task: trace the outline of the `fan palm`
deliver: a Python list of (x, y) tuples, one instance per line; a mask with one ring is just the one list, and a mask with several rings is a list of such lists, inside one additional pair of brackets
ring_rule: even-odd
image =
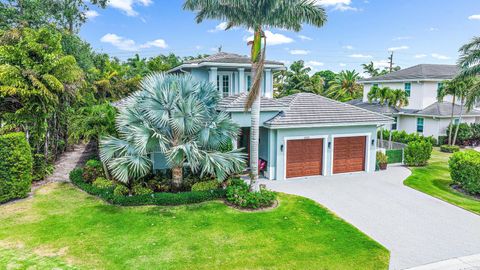
[(460, 76), (465, 77), (476, 76), (480, 74), (480, 37), (474, 37), (470, 42), (462, 46), (459, 50), (461, 55), (459, 59), (458, 63), (461, 68)]
[(349, 70), (345, 71), (342, 71), (337, 75), (327, 91), (326, 95), (331, 98), (342, 101), (348, 101), (357, 98), (361, 95), (363, 87), (355, 81), (359, 78), (359, 74), (354, 70), (350, 71)]
[(213, 84), (204, 82), (198, 83), (189, 75), (165, 75), (157, 73), (148, 76), (141, 82), (141, 90), (126, 98), (123, 103), (119, 105), (119, 113), (116, 120), (119, 138), (111, 136), (105, 137), (100, 141), (100, 155), (102, 160), (109, 168), (116, 179), (127, 184), (147, 174), (151, 169), (150, 155), (155, 152), (163, 154), (172, 170), (172, 184), (177, 189), (181, 186), (183, 179), (183, 169), (184, 165), (188, 166), (192, 172), (216, 176), (219, 181), (223, 180), (230, 174), (241, 171), (244, 166), (245, 155), (238, 150), (234, 150), (223, 152), (219, 150), (229, 144), (238, 134), (239, 128), (232, 121), (226, 113), (216, 111), (216, 106), (220, 97)]
[(268, 27), (292, 30), (297, 32), (301, 30), (304, 23), (320, 27), (327, 21), (326, 11), (313, 0), (263, 0), (259, 1), (249, 0), (186, 0), (184, 4), (184, 9), (197, 12), (196, 20), (198, 24), (205, 19), (215, 19), (227, 21), (227, 30), (232, 27), (241, 26), (254, 31), (253, 40), (248, 43), (251, 47), (251, 52), (252, 74), (254, 74), (253, 82), (245, 108), (251, 110), (251, 135), (250, 164), (252, 175), (251, 187), (253, 187), (255, 182), (258, 178), (258, 153), (259, 133), (260, 111), (260, 86), (264, 68), (266, 40), (264, 29)]

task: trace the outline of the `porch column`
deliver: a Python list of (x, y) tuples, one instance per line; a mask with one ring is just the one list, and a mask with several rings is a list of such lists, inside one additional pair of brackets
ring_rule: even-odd
[(274, 97), (273, 96), (273, 91), (272, 76), (271, 69), (265, 69), (265, 97), (270, 98)]
[(239, 80), (239, 89), (238, 93), (241, 93), (246, 92), (245, 85), (245, 81), (244, 68), (238, 68)]
[(237, 147), (238, 145), (238, 138), (236, 137), (232, 139), (232, 147), (233, 145), (232, 149), (235, 150), (239, 147)]
[(209, 82), (213, 83), (215, 86), (216, 88), (217, 84), (217, 67), (211, 67), (209, 70)]

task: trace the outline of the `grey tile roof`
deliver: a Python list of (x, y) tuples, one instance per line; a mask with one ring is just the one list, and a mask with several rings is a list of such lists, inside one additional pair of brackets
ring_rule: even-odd
[[(218, 109), (225, 111), (243, 111), (245, 104), (247, 100), (247, 93), (242, 93), (240, 94), (234, 95), (226, 97), (221, 100), (218, 105)], [(269, 98), (265, 97), (261, 97), (261, 107), (262, 111), (280, 111), (288, 108), (288, 105), (278, 99)]]
[[(204, 58), (187, 61), (185, 61), (185, 64), (201, 63), (205, 62), (224, 63), (243, 63), (247, 64), (251, 63), (249, 57), (247, 56), (231, 53), (223, 52), (219, 52), (217, 53)], [(265, 63), (268, 64), (279, 65), (283, 65), (283, 63), (278, 61), (276, 61), (266, 60)]]
[(309, 93), (299, 93), (278, 100), (289, 105), (288, 109), (280, 113), (273, 118), (265, 122), (265, 125), (273, 127), (286, 127), (303, 126), (326, 125), (371, 124), (369, 123), (380, 124), (392, 122), (392, 118), (376, 113), (348, 104), (332, 100), (322, 96)]
[(440, 80), (451, 79), (457, 75), (459, 71), (458, 66), (454, 65), (427, 64), (426, 64), (421, 64), (414, 66), (397, 71), (384, 75), (374, 77), (360, 80), (360, 82), (392, 81), (413, 80), (420, 80), (436, 79)]
[(399, 110), (392, 106), (387, 105), (383, 105), (378, 102), (373, 102), (371, 103), (367, 102), (363, 102), (362, 99), (356, 99), (346, 102), (346, 103), (374, 112), (384, 114), (396, 114), (400, 111)]
[[(452, 108), (452, 103), (448, 102), (436, 102), (422, 110), (419, 110), (413, 113), (414, 114), (422, 115), (435, 116), (440, 116), (449, 117), (451, 116)], [(476, 110), (472, 110), (468, 112), (467, 112), (465, 108), (463, 110), (463, 115), (470, 116), (480, 116), (480, 111)], [(461, 111), (462, 111), (461, 106), (455, 103), (454, 108), (454, 116), (459, 116)], [(404, 112), (407, 113), (409, 112)]]

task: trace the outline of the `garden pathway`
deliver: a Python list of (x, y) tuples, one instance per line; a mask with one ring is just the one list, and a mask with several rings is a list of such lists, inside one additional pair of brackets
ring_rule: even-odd
[(32, 188), (32, 192), (42, 186), (49, 183), (56, 182), (69, 182), (69, 173), (76, 167), (80, 165), (91, 155), (92, 151), (91, 147), (85, 144), (74, 145), (74, 150), (63, 153), (58, 159), (54, 166), (54, 170), (52, 174), (48, 176), (45, 180), (33, 183)]

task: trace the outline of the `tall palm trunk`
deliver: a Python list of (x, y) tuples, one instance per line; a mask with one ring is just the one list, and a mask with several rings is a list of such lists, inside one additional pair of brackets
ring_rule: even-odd
[(451, 116), (449, 128), (448, 141), (448, 145), (452, 145), (452, 132), (454, 117), (455, 98), (455, 95), (453, 95), (452, 101), (452, 105)]
[(175, 190), (179, 190), (181, 188), (183, 180), (183, 167), (181, 166), (177, 166), (172, 168), (172, 183)]
[(453, 139), (453, 145), (455, 145), (457, 136), (458, 135), (459, 127), (461, 123), (463, 114), (464, 104), (464, 99), (462, 96), (461, 101), (461, 109), (459, 119), (459, 121), (456, 127), (455, 132)]

